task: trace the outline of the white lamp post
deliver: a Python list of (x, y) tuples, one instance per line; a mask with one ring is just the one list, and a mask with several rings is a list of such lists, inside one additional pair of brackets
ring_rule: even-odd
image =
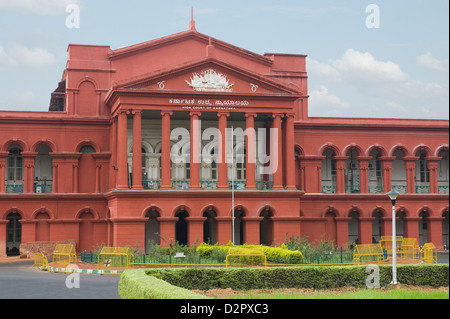
[(389, 191), (386, 195), (388, 195), (391, 200), (392, 204), (392, 281), (391, 283), (395, 285), (397, 284), (397, 278), (396, 259), (397, 255), (396, 254), (396, 223), (395, 217), (396, 219), (395, 212), (395, 203), (399, 193), (394, 190)]

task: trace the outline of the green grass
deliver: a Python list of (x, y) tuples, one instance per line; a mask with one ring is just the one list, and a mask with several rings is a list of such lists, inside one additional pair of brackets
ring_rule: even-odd
[(258, 293), (250, 292), (244, 292), (241, 294), (235, 294), (228, 297), (222, 297), (220, 298), (243, 299), (449, 299), (449, 291), (429, 290), (423, 290), (407, 289), (401, 288), (403, 289), (360, 289), (353, 291), (346, 291), (342, 292), (334, 291), (310, 291), (306, 293), (291, 293), (280, 290), (271, 293), (267, 292)]

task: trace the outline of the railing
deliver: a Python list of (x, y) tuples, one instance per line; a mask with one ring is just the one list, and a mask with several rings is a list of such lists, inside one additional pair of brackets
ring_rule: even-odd
[(336, 186), (322, 186), (322, 193), (327, 194), (335, 194), (336, 192)]
[(47, 181), (47, 182), (42, 183), (42, 181), (38, 181), (40, 182), (36, 184), (34, 184), (34, 192), (37, 193), (52, 193), (52, 182)]
[(190, 183), (190, 181), (188, 180), (172, 180), (171, 183), (172, 189), (189, 189)]
[(438, 194), (449, 194), (449, 186), (438, 186)]
[(24, 191), (24, 185), (8, 184), (8, 182), (5, 186), (5, 193), (23, 193)]
[(393, 185), (392, 188), (394, 190), (401, 194), (406, 194), (407, 192), (407, 186), (405, 185)]
[(259, 190), (268, 190), (273, 188), (273, 181), (269, 181), (260, 180), (256, 181), (256, 188)]
[(159, 189), (161, 185), (161, 181), (159, 180), (151, 180), (143, 179), (143, 185), (144, 189)]
[(345, 192), (348, 193), (360, 193), (360, 187), (357, 183), (357, 185), (346, 185), (345, 188)]
[(383, 186), (378, 186), (380, 185), (373, 186), (369, 185), (369, 193), (374, 194), (382, 194), (384, 193), (384, 189)]
[(203, 189), (217, 189), (218, 187), (218, 182), (213, 180), (204, 180), (200, 181), (200, 187)]
[(246, 182), (244, 181), (228, 181), (228, 185), (230, 189), (240, 190), (244, 190), (246, 186)]
[(430, 193), (430, 188), (429, 186), (417, 185), (416, 185), (415, 189), (417, 194), (426, 194)]
[[(154, 255), (156, 256), (140, 254), (134, 254), (134, 264), (141, 265), (188, 265), (210, 265), (225, 266), (226, 262), (225, 258), (212, 258), (202, 257), (198, 254), (188, 254), (163, 255)], [(341, 247), (340, 252), (312, 254), (309, 257), (304, 255), (300, 263), (304, 265), (313, 264), (319, 264), (323, 265), (332, 264), (353, 264), (353, 251), (344, 251)], [(98, 254), (92, 252), (81, 252), (80, 257), (81, 262), (92, 263), (98, 263)], [(277, 260), (272, 258), (268, 263), (268, 265), (286, 264), (286, 260)], [(293, 264), (292, 256), (287, 264)]]

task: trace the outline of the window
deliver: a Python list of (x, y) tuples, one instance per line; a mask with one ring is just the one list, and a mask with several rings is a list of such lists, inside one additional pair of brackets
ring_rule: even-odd
[(428, 183), (429, 181), (429, 170), (426, 163), (425, 156), (426, 156), (424, 152), (422, 152), (420, 153), (419, 166), (420, 174), (419, 178), (420, 182), (424, 183)]
[(10, 150), (7, 161), (7, 180), (12, 181), (23, 181), (23, 158), (21, 154), (21, 150), (19, 148), (15, 147)]

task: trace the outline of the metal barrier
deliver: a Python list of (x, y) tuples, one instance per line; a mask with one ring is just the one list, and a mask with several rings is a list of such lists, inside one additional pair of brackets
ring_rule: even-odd
[(34, 253), (34, 263), (32, 267), (35, 267), (39, 269), (40, 270), (49, 270), (49, 266), (47, 258), (43, 253)]
[(400, 250), (401, 258), (405, 258), (409, 259), (418, 260), (420, 259), (420, 251), (418, 243), (416, 238), (404, 238), (400, 247)]
[[(237, 266), (262, 266), (267, 267), (267, 258), (264, 253), (264, 248), (230, 248), (226, 257), (226, 267), (232, 266), (232, 265), (237, 263)], [(256, 258), (256, 263), (255, 261)]]
[[(389, 257), (392, 256), (392, 236), (381, 236), (381, 239), (379, 243), (382, 249), (386, 250), (387, 254)], [(403, 236), (396, 236), (396, 246), (397, 250), (401, 247), (403, 240)]]
[(77, 257), (76, 253), (75, 246), (71, 244), (57, 244), (53, 253), (52, 264), (52, 269), (56, 272), (60, 271), (62, 272), (66, 272), (67, 266), (73, 264), (77, 262)]
[(98, 257), (97, 266), (98, 264), (98, 270), (102, 272), (106, 270), (124, 270), (133, 268), (134, 259), (134, 255), (128, 247), (103, 247)]
[(426, 243), (422, 248), (422, 252), (423, 254), (422, 259), (423, 263), (437, 263), (437, 250), (434, 244), (432, 243)]
[(383, 249), (380, 244), (359, 244), (361, 245), (356, 245), (353, 258), (353, 263), (358, 265), (363, 264), (372, 263), (376, 263), (378, 264), (384, 261), (384, 256)]

